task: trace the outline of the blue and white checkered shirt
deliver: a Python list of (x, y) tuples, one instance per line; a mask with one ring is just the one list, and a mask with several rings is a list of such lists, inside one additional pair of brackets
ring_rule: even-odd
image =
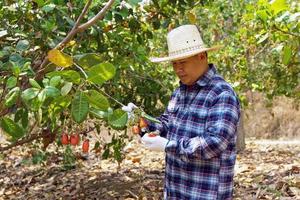
[(172, 95), (166, 111), (158, 118), (162, 124), (149, 123), (149, 128), (151, 131), (156, 130), (160, 131), (162, 137), (166, 137), (169, 141), (166, 147), (165, 192), (165, 199), (188, 200), (219, 200), (232, 199), (234, 168), (236, 157), (236, 142), (237, 126), (240, 114), (240, 107), (238, 99), (232, 87), (219, 75), (218, 75), (214, 66), (210, 64), (209, 69), (194, 85), (188, 86), (181, 84)]

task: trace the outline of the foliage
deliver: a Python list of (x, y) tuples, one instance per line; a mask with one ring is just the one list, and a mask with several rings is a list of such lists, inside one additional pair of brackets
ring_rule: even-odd
[[(200, 26), (207, 45), (223, 44), (224, 48), (220, 51), (209, 55), (211, 60), (216, 64), (218, 69), (232, 84), (238, 92), (243, 103), (246, 103), (243, 94), (249, 90), (258, 90), (266, 93), (270, 99), (276, 95), (283, 95), (299, 98), (300, 69), (299, 64), (299, 2), (293, 1), (275, 0), (269, 3), (267, 0), (247, 1), (202, 0), (197, 2), (181, 0), (143, 1), (116, 1), (104, 18), (85, 31), (79, 33), (61, 48), (56, 48), (74, 26), (87, 1), (70, 1), (54, 0), (22, 1), (0, 1), (0, 16), (1, 20), (0, 37), (0, 125), (13, 142), (28, 138), (42, 130), (47, 129), (54, 137), (63, 131), (71, 132), (75, 131), (84, 132), (84, 128), (92, 123), (95, 128), (101, 123), (116, 130), (125, 130), (128, 119), (127, 114), (120, 110), (121, 105), (132, 101), (149, 114), (156, 115), (162, 111), (168, 100), (171, 93), (178, 82), (168, 64), (155, 65), (149, 62), (148, 57), (165, 55), (166, 51), (165, 36), (169, 30), (181, 24), (192, 23)], [(86, 21), (94, 17), (105, 4), (105, 1), (93, 1), (87, 13), (82, 20)], [(114, 137), (114, 142), (109, 147), (113, 146), (115, 158), (120, 162), (124, 138), (120, 135)], [(52, 62), (42, 68), (46, 56)]]
[[(223, 48), (217, 52), (209, 53), (209, 57), (212, 62), (216, 64), (218, 71), (236, 88), (244, 105), (248, 104), (243, 94), (249, 90), (255, 90), (263, 92), (271, 99), (275, 96), (283, 95), (299, 99), (300, 95), (299, 87), (300, 79), (299, 47), (300, 45), (299, 22), (300, 14), (298, 1), (275, 0), (270, 2), (266, 0), (252, 1), (240, 1), (234, 0), (229, 2), (222, 0), (216, 1), (200, 1), (194, 6), (189, 8), (185, 7), (184, 11), (175, 9), (175, 15), (178, 15), (179, 10), (182, 17), (176, 18), (167, 14), (160, 23), (163, 24), (172, 19), (169, 25), (170, 29), (178, 24), (195, 23), (201, 28), (204, 39), (208, 46), (222, 44)], [(164, 11), (163, 7), (167, 1), (155, 1), (149, 8), (157, 7)], [(152, 54), (159, 56), (167, 51), (164, 45)], [(161, 37), (159, 41), (164, 40)], [(165, 16), (164, 12), (161, 16)]]

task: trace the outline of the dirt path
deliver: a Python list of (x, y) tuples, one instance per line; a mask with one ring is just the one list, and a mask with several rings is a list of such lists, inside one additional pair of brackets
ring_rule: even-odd
[[(119, 171), (117, 163), (110, 160), (102, 160), (95, 154), (90, 154), (88, 160), (79, 160), (76, 169), (66, 171), (62, 170), (60, 166), (61, 158), (57, 155), (52, 155), (44, 165), (27, 165), (23, 162), (30, 151), (27, 147), (20, 147), (9, 153), (0, 157), (0, 199), (93, 199), (128, 199), (161, 199), (163, 187), (164, 167), (164, 153), (151, 152), (144, 149), (137, 143), (132, 143), (127, 149), (126, 157)], [(249, 140), (247, 143), (247, 150), (239, 155), (237, 160), (235, 182), (235, 199), (300, 199), (300, 144), (293, 142), (285, 142), (281, 143), (266, 141), (257, 141)]]

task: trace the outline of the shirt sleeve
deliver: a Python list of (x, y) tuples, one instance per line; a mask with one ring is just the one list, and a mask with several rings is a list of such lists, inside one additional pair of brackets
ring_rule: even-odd
[(236, 136), (236, 130), (239, 119), (240, 113), (239, 103), (237, 98), (232, 92), (226, 91), (219, 94), (214, 101), (209, 111), (207, 120), (205, 133), (193, 138), (183, 138), (177, 141), (173, 140), (169, 141), (166, 147), (166, 152), (175, 153), (188, 158), (193, 159), (193, 158), (208, 159), (219, 156), (228, 146), (233, 140), (235, 144)]
[(150, 122), (148, 119), (147, 123), (148, 121), (148, 127), (150, 131), (154, 131), (158, 130), (160, 132), (160, 136), (165, 137), (166, 137), (167, 131), (168, 131), (168, 127), (169, 117), (167, 109), (161, 116), (156, 118), (157, 119), (161, 122), (159, 123)]

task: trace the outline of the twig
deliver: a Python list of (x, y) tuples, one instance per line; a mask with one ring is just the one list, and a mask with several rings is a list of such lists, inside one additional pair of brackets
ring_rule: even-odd
[[(57, 129), (52, 132), (43, 132), (43, 130), (41, 134), (34, 134), (30, 136), (32, 137), (26, 138), (25, 138), (9, 145), (4, 147), (1, 147), (0, 145), (0, 152), (2, 152), (10, 149), (14, 147), (20, 146), (27, 143), (31, 142), (38, 139), (43, 138), (49, 135), (50, 134), (54, 134), (52, 133), (57, 131)], [(94, 127), (92, 128), (91, 128), (85, 131), (80, 133), (80, 134), (84, 134), (84, 135), (95, 130), (95, 127)], [(36, 125), (32, 126), (29, 132), (31, 132), (35, 126)]]
[(82, 72), (86, 79), (88, 78), (88, 77), (84, 70), (78, 65), (74, 62), (73, 64)]
[[(100, 88), (95, 85), (95, 87), (105, 95), (117, 103), (122, 106), (126, 106), (114, 98), (104, 91), (100, 89)], [(85, 72), (79, 65), (74, 62), (74, 64), (84, 75), (87, 80), (88, 76)]]
[[(66, 44), (79, 32), (81, 32), (88, 28), (104, 17), (108, 9), (111, 7), (115, 0), (109, 0), (109, 1), (101, 10), (98, 14), (87, 22), (81, 25), (79, 25), (80, 22), (86, 13), (92, 1), (93, 0), (89, 0), (86, 4), (81, 14), (78, 18), (75, 24), (72, 29), (68, 34), (55, 48), (55, 49), (59, 49), (63, 47)], [(48, 57), (46, 56), (43, 61), (39, 68), (40, 68), (39, 73), (43, 72), (45, 67), (49, 62)]]
[(131, 191), (130, 190), (126, 190), (126, 192), (128, 192), (133, 198), (138, 199), (139, 199), (139, 197)]
[(72, 37), (73, 39), (73, 37), (78, 31), (76, 30), (80, 24), (80, 22), (83, 18), (86, 13), (92, 2), (92, 0), (89, 0), (86, 4), (80, 15), (77, 20), (73, 27), (66, 37), (63, 40), (63, 41), (58, 44), (55, 48), (59, 48), (63, 46), (69, 41), (70, 41)]
[(78, 27), (78, 31), (82, 31), (86, 29), (95, 24), (98, 20), (103, 19), (103, 18), (110, 7), (111, 7), (115, 0), (109, 0), (109, 1), (102, 9), (99, 13), (87, 22), (83, 24)]
[[(42, 137), (48, 135), (46, 134), (34, 134), (30, 137), (28, 138), (25, 138), (9, 145), (4, 147), (1, 147), (0, 145), (0, 152), (2, 152), (17, 146), (19, 146), (23, 144), (28, 143), (36, 139), (38, 139)], [(35, 122), (29, 130), (28, 132), (30, 133), (35, 127), (37, 123), (36, 120)]]
[(267, 43), (263, 48), (256, 53), (252, 58), (254, 59), (255, 58), (261, 53), (268, 47)]
[(127, 72), (130, 74), (130, 75), (140, 79), (149, 80), (154, 82), (160, 85), (163, 89), (167, 90), (168, 89), (164, 86), (166, 85), (164, 85), (158, 80), (154, 79), (150, 77), (142, 76), (136, 74), (130, 71)]
[(296, 37), (300, 37), (300, 35), (295, 34), (290, 32), (288, 32), (279, 28), (275, 25), (273, 25), (273, 29), (274, 29), (283, 33), (286, 34)]
[(35, 140), (43, 137), (47, 135), (48, 134), (35, 134), (37, 135), (33, 135), (30, 137), (16, 142), (4, 147), (0, 147), (0, 152), (2, 152), (17, 146), (24, 145), (22, 144), (28, 143)]
[(122, 106), (126, 106), (125, 105), (114, 98), (107, 93), (103, 90), (102, 91), (99, 87), (95, 86), (95, 87), (105, 95), (117, 103)]

